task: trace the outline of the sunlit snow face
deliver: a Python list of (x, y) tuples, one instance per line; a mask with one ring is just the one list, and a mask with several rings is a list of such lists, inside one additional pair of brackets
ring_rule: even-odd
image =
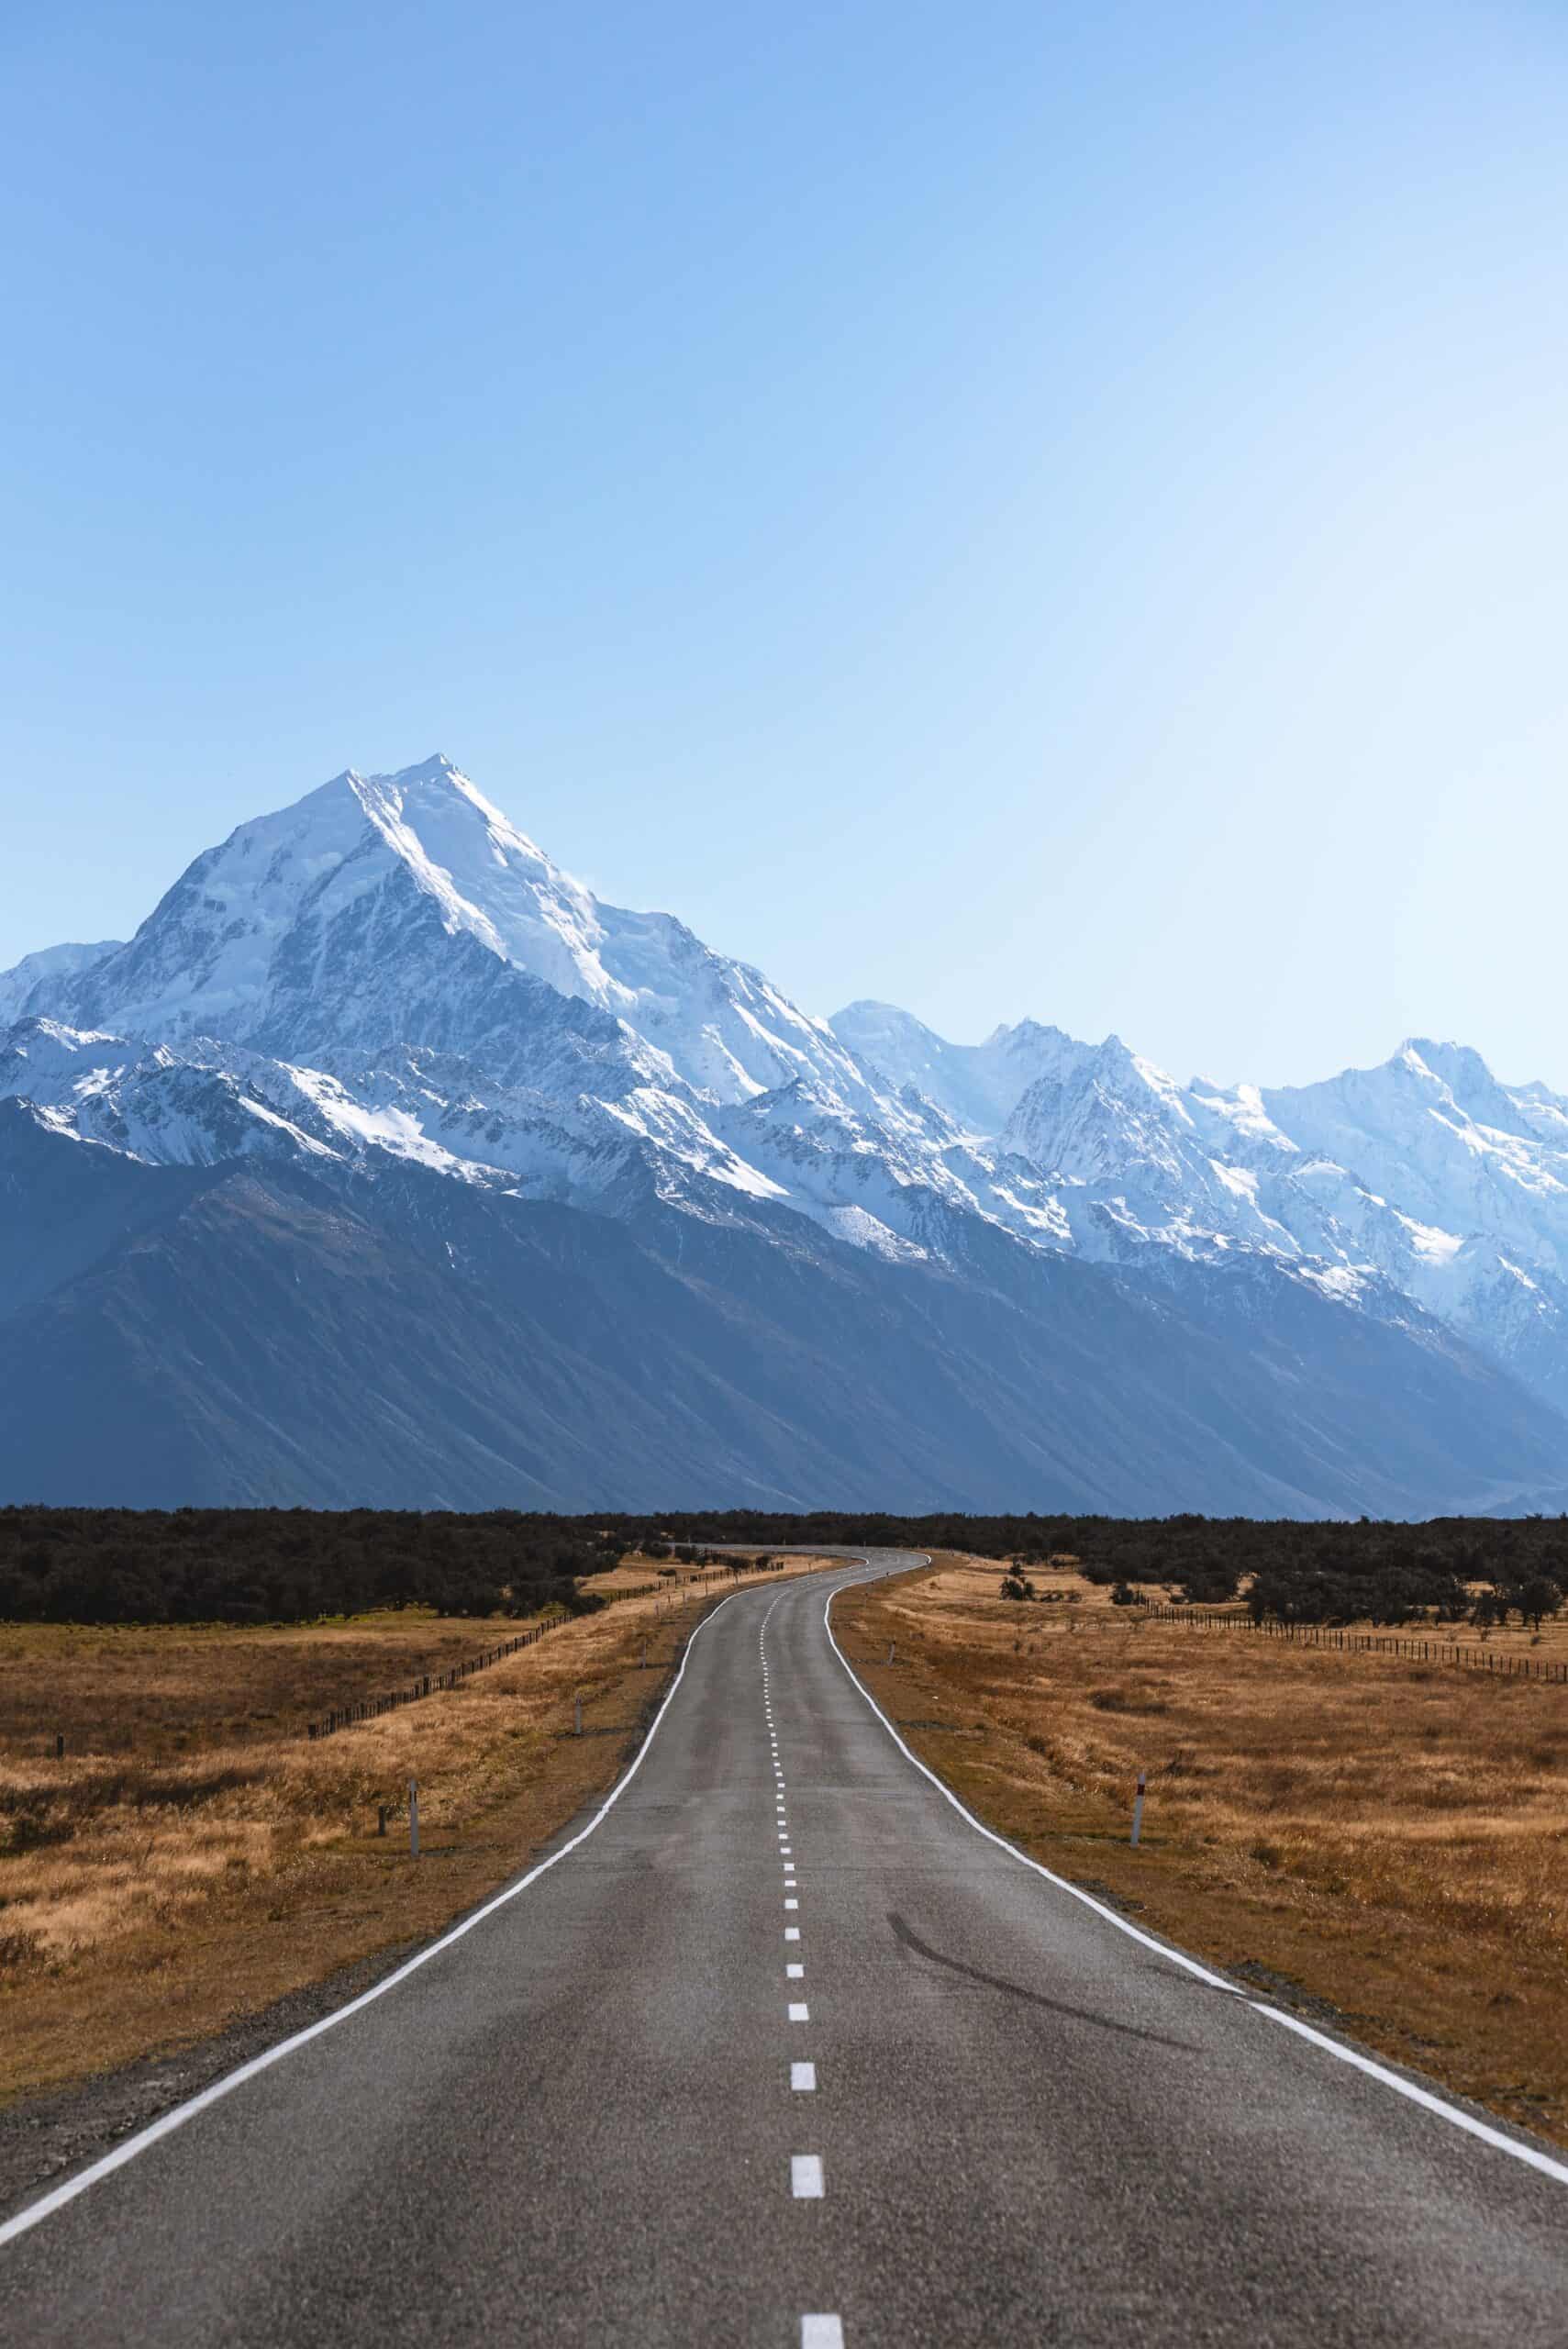
[(649, 1194), (707, 1216), (789, 1208), (846, 1244), (897, 1264), (944, 1255), (978, 1221), (1035, 1252), (1076, 1253), (1123, 1266), (1262, 1259), (1352, 1310), (1385, 1310), (1400, 1297), (1478, 1331), (1520, 1309), (1554, 1325), (1568, 1313), (1568, 1105), (1539, 1085), (1508, 1092), (1468, 1049), (1416, 1039), (1383, 1065), (1303, 1088), (1183, 1085), (1113, 1037), (1091, 1045), (1029, 1020), (958, 1046), (888, 1005), (853, 1004), (831, 1024), (802, 1012), (758, 972), (711, 952), (673, 916), (608, 907), (564, 873), (448, 761), (432, 760), (389, 776), (344, 775), (201, 856), (128, 947), (58, 949), (0, 978), (0, 1006), (40, 1011), (0, 1055), (0, 1093), (28, 1101), (50, 1131), (162, 1163), (207, 1163), (258, 1154), (367, 1167), (404, 1159), (435, 1174), (630, 1212)]

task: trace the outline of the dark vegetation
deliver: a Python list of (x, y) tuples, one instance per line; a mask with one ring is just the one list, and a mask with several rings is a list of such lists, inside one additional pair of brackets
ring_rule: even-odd
[(1093, 1516), (935, 1516), (917, 1518), (827, 1513), (793, 1517), (731, 1511), (662, 1520), (667, 1533), (711, 1542), (957, 1550), (1006, 1563), (1004, 1595), (1024, 1601), (1038, 1596), (1029, 1575), (1053, 1560), (1071, 1562), (1088, 1581), (1109, 1587), (1115, 1604), (1130, 1605), (1142, 1599), (1200, 1606), (1236, 1603), (1249, 1576), (1246, 1602), (1256, 1616), (1302, 1622), (1540, 1621), (1568, 1598), (1568, 1518), (1440, 1519), (1423, 1521), (1316, 1522), (1180, 1517), (1124, 1520)]
[(578, 1578), (617, 1563), (622, 1539), (582, 1520), (503, 1511), (468, 1515), (437, 1512), (178, 1509), (171, 1512), (17, 1507), (0, 1509), (0, 1620), (87, 1622), (294, 1621), (418, 1603), (450, 1615), (530, 1614), (553, 1602), (584, 1612), (602, 1603), (578, 1588)]
[(1333, 1523), (1182, 1517), (1155, 1520), (1030, 1515), (900, 1517), (833, 1511), (795, 1516), (749, 1511), (588, 1518), (528, 1513), (179, 1509), (169, 1512), (23, 1507), (0, 1509), (0, 1620), (291, 1622), (388, 1606), (425, 1604), (449, 1614), (531, 1613), (552, 1601), (578, 1610), (597, 1603), (578, 1580), (638, 1552), (662, 1565), (700, 1564), (714, 1543), (769, 1549), (870, 1546), (966, 1552), (1002, 1563), (1008, 1597), (1035, 1598), (1033, 1575), (1054, 1561), (1071, 1564), (1123, 1605), (1144, 1599), (1205, 1606), (1245, 1601), (1256, 1615), (1302, 1622), (1540, 1621), (1568, 1597), (1568, 1518)]

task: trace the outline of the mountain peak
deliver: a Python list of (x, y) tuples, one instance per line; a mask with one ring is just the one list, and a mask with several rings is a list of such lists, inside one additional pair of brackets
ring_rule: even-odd
[(1395, 1057), (1409, 1065), (1413, 1061), (1445, 1082), (1451, 1081), (1451, 1074), (1467, 1080), (1493, 1084), (1493, 1073), (1482, 1055), (1473, 1047), (1450, 1041), (1440, 1041), (1424, 1036), (1406, 1037)]
[(756, 973), (706, 948), (673, 916), (610, 907), (553, 863), (442, 752), (387, 774), (348, 768), (290, 805), (246, 823), (194, 861), (129, 942), (36, 1004), (81, 1026), (178, 1037), (201, 1034), (306, 1059), (341, 1048), (434, 1044), (451, 1051), (487, 1017), (507, 967), (611, 1017), (661, 1056), (667, 1074), (721, 1101), (742, 1100), (805, 1073), (852, 1090), (865, 1080), (825, 1025), (797, 1009)]
[[(415, 1212), (422, 1267), (432, 1231), (453, 1230), (437, 1286), (418, 1293), (463, 1336), (488, 1300), (460, 1269), (483, 1213), (485, 1266), (500, 1263), (504, 1232), (555, 1230), (560, 1208), (592, 1209), (564, 1245), (579, 1262), (612, 1217), (670, 1243), (682, 1287), (669, 1292), (682, 1355), (698, 1289), (741, 1314), (768, 1269), (734, 1252), (770, 1237), (797, 1267), (812, 1257), (811, 1224), (831, 1235), (834, 1337), (860, 1277), (839, 1262), (848, 1245), (896, 1262), (845, 1330), (894, 1382), (871, 1417), (902, 1428), (907, 1419), (893, 1311), (915, 1265), (941, 1259), (943, 1289), (917, 1319), (946, 1330), (965, 1281), (1008, 1300), (988, 1351), (1017, 1358), (1017, 1332), (1038, 1306), (1051, 1339), (1081, 1322), (1069, 1291), (1120, 1313), (1125, 1268), (1181, 1279), (1182, 1319), (1213, 1310), (1212, 1333), (1177, 1385), (1183, 1413), (1228, 1349), (1246, 1344), (1269, 1373), (1239, 1382), (1245, 1425), (1284, 1363), (1313, 1362), (1312, 1319), (1329, 1363), (1340, 1342), (1322, 1303), (1356, 1310), (1351, 1419), (1360, 1426), (1367, 1331), (1386, 1324), (1414, 1428), (1428, 1441), (1427, 1379), (1444, 1347), (1474, 1347), (1452, 1388), (1462, 1434), (1484, 1355), (1554, 1400), (1568, 1398), (1568, 1103), (1505, 1094), (1470, 1047), (1415, 1036), (1386, 1062), (1295, 1092), (1183, 1087), (1113, 1033), (1092, 1044), (1027, 1017), (974, 1044), (953, 1044), (898, 1007), (861, 998), (827, 1024), (806, 1016), (758, 971), (711, 950), (671, 916), (609, 906), (556, 866), (439, 751), (389, 774), (345, 771), (197, 856), (127, 947), (66, 949), (8, 978), (26, 1021), (0, 1034), (0, 1126), (18, 1096), (42, 1140), (92, 1144), (139, 1186), (169, 1170), (244, 1161), (305, 1174), (373, 1217)], [(1037, 1429), (1042, 1381), (1026, 1364), (998, 1416)], [(300, 1283), (235, 1283), (236, 1327)], [(1106, 1360), (1118, 1398), (1153, 1323)], [(617, 1314), (649, 1287), (615, 1254)], [(1036, 1268), (1034, 1252), (1084, 1260), (1068, 1282)], [(810, 1319), (788, 1270), (789, 1347)], [(1309, 1385), (1290, 1370), (1290, 1442)], [(771, 1491), (772, 1456), (759, 1455), (745, 1490)], [(721, 1225), (727, 1253), (705, 1256), (704, 1230)]]
[(22, 1015), (34, 992), (44, 997), (51, 987), (62, 985), (119, 950), (122, 941), (107, 941), (92, 943), (66, 942), (27, 954), (12, 969), (0, 973), (0, 1030)]
[(1014, 1022), (1000, 1022), (984, 1040), (981, 1049), (1006, 1047), (1015, 1050), (1040, 1041), (1072, 1041), (1062, 1029), (1051, 1023), (1040, 1022), (1029, 1015)]

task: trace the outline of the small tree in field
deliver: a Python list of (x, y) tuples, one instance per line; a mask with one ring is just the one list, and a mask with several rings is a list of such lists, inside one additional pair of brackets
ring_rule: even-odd
[(1518, 1586), (1510, 1594), (1522, 1617), (1539, 1632), (1544, 1618), (1558, 1611), (1562, 1602), (1562, 1594), (1554, 1579), (1543, 1575), (1530, 1579)]

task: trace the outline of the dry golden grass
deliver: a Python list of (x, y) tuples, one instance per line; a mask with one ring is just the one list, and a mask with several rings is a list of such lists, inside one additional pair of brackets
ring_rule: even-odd
[[(870, 1687), (897, 1720), (951, 1725), (905, 1730), (914, 1747), (990, 1822), (1064, 1876), (1107, 1889), (1186, 1948), (1332, 2003), (1359, 2036), (1500, 2111), (1568, 2143), (1568, 1689), (1388, 1658), (1295, 1648), (1242, 1631), (1207, 1634), (1128, 1617), (1064, 1570), (1036, 1580), (1080, 1596), (1027, 1607), (998, 1598), (999, 1569), (942, 1559), (932, 1572), (846, 1595), (835, 1609)], [(1135, 1775), (1150, 1776), (1142, 1849), (1128, 1845)]]
[(69, 1754), (129, 1754), (162, 1762), (211, 1748), (291, 1737), (319, 1713), (439, 1672), (517, 1631), (517, 1622), (439, 1617), (412, 1608), (306, 1625), (257, 1627), (6, 1625), (0, 1631), (0, 1757), (53, 1754), (57, 1731), (65, 1734)]
[(666, 1560), (653, 1559), (636, 1553), (628, 1554), (615, 1567), (583, 1579), (582, 1586), (588, 1591), (610, 1596), (629, 1589), (642, 1589), (656, 1584), (662, 1594), (679, 1590), (695, 1584), (699, 1587), (719, 1587), (715, 1569), (700, 1569)]
[[(705, 1602), (691, 1593), (679, 1605), (636, 1598), (572, 1624), (455, 1688), (314, 1743), (302, 1734), (306, 1717), (500, 1643), (517, 1624), (399, 1613), (286, 1630), (6, 1628), (0, 1677), (0, 2099), (194, 2041), (352, 1961), (433, 1931), (505, 1879), (617, 1774)], [(406, 1787), (419, 1780), (422, 1858), (407, 1857)], [(376, 1835), (377, 1806), (396, 1811), (386, 1840)], [(67, 1731), (67, 1756), (53, 1758), (55, 1725)], [(580, 1694), (585, 1735), (569, 1735)]]
[(612, 1597), (629, 1591), (640, 1591), (657, 1583), (661, 1591), (671, 1591), (686, 1576), (679, 1570), (664, 1568), (665, 1579), (661, 1579), (661, 1568), (657, 1562), (638, 1556), (623, 1559), (616, 1567), (583, 1578), (582, 1587), (595, 1594)]

